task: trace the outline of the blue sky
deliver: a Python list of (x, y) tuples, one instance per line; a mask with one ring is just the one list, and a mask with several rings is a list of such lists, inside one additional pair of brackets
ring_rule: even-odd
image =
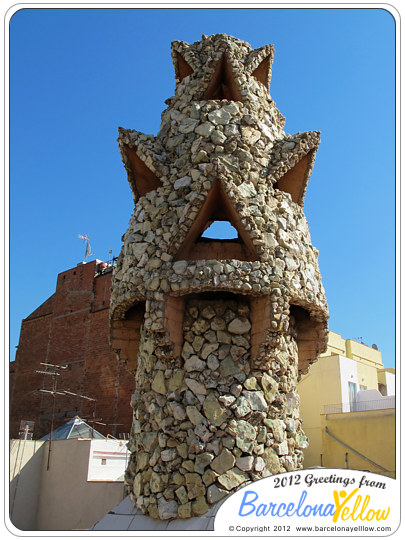
[(204, 34), (227, 33), (258, 47), (271, 43), (276, 47), (270, 94), (286, 120), (285, 132), (321, 130), (321, 141), (304, 205), (313, 243), (320, 251), (319, 262), (330, 310), (330, 329), (348, 338), (361, 338), (367, 345), (378, 344), (386, 367), (393, 367), (395, 359), (395, 19), (383, 9), (271, 9), (135, 9), (37, 9), (18, 10), (10, 21), (10, 346), (13, 361), (22, 321), (55, 291), (57, 274), (82, 262), (85, 247), (78, 234), (90, 234), (93, 257), (107, 261), (110, 248), (117, 257), (134, 206), (116, 141), (118, 126), (156, 135), (166, 99), (174, 94), (174, 74), (170, 53), (171, 40), (195, 42)]

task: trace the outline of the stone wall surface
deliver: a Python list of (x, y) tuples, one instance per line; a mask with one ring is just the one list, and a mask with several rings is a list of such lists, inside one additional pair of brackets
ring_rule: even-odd
[[(319, 254), (312, 244), (302, 204), (320, 138), (318, 132), (284, 134), (284, 120), (268, 93), (274, 47), (270, 45), (254, 50), (246, 43), (220, 33), (195, 43), (173, 42), (172, 53), (176, 76), (176, 91), (162, 115), (161, 129), (156, 137), (120, 128), (119, 143), (135, 204), (113, 279), (110, 313), (110, 340), (113, 349), (136, 378), (136, 389), (132, 399), (134, 414), (130, 443), (132, 457), (125, 477), (135, 504), (144, 512), (159, 519), (183, 518), (206, 513), (210, 506), (245, 483), (268, 475), (300, 468), (307, 440), (302, 430), (296, 386), (299, 377), (326, 347), (328, 311), (317, 260)], [(229, 221), (239, 234), (234, 240), (200, 238), (204, 230), (214, 221)]]

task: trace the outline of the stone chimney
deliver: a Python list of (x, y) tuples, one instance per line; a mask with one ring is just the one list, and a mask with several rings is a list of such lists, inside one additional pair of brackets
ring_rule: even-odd
[[(161, 520), (202, 515), (214, 504), (244, 484), (270, 475), (302, 468), (303, 450), (309, 443), (302, 430), (296, 388), (300, 376), (326, 347), (328, 310), (318, 266), (318, 251), (313, 247), (303, 209), (304, 197), (320, 140), (320, 132), (306, 132), (289, 135), (283, 132), (284, 119), (269, 96), (273, 50), (272, 44), (253, 50), (247, 43), (220, 33), (190, 45), (179, 41), (171, 43), (176, 80), (175, 96), (168, 99), (157, 136), (119, 128), (119, 144), (135, 204), (113, 279), (110, 316), (112, 348), (136, 378), (136, 390), (131, 402), (134, 412), (130, 443), (131, 457), (125, 478), (133, 501), (144, 513)], [(210, 238), (208, 228), (213, 222), (229, 222), (235, 231), (235, 238)]]

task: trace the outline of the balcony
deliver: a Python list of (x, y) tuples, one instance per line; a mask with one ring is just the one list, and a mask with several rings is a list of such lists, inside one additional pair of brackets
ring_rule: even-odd
[(352, 403), (348, 402), (344, 403), (324, 405), (324, 414), (330, 414), (345, 413), (358, 412), (378, 410), (385, 409), (390, 409), (395, 408), (395, 396), (382, 396), (381, 399), (371, 400), (360, 400)]

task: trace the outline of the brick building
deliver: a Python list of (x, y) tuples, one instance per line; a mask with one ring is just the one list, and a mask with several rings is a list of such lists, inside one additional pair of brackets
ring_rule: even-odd
[[(50, 431), (53, 405), (53, 395), (39, 389), (51, 390), (55, 378), (58, 392), (65, 390), (97, 400), (93, 401), (70, 394), (55, 394), (54, 428), (58, 427), (77, 414), (88, 421), (94, 417), (106, 425), (95, 424), (95, 428), (103, 434), (110, 434), (118, 438), (123, 433), (129, 434), (132, 422), (132, 410), (130, 406), (130, 399), (135, 387), (135, 379), (111, 351), (108, 340), (109, 327), (108, 320), (112, 267), (96, 260), (86, 264), (82, 263), (58, 275), (55, 293), (26, 318), (22, 321), (20, 338), (15, 361), (10, 364), (10, 438), (17, 438), (21, 421), (33, 421), (34, 425), (33, 437), (38, 439)], [(61, 375), (53, 377), (36, 371), (53, 370), (42, 363), (68, 367), (59, 370)]]

